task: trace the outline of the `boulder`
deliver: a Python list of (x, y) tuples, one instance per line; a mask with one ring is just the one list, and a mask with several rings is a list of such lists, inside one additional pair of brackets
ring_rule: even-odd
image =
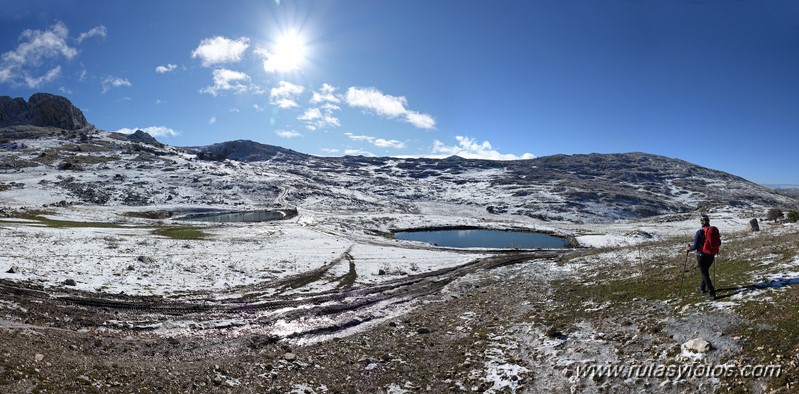
[(751, 232), (755, 232), (760, 231), (759, 223), (757, 219), (755, 218), (749, 221), (749, 231)]
[(711, 344), (707, 341), (701, 338), (696, 338), (691, 340), (690, 340), (682, 345), (685, 350), (690, 351), (697, 353), (706, 353), (711, 350)]

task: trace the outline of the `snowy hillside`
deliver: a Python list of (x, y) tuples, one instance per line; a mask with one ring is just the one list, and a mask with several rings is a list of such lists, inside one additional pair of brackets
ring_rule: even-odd
[(457, 158), (430, 159), (346, 157), (340, 158), (316, 157), (249, 141), (237, 141), (187, 149), (142, 142), (138, 138), (101, 132), (79, 133), (38, 132), (39, 138), (14, 138), (14, 133), (2, 132), (2, 158), (0, 162), (3, 204), (10, 207), (50, 205), (54, 204), (176, 208), (183, 207), (212, 207), (222, 209), (250, 209), (288, 205), (310, 210), (334, 213), (420, 213), (426, 204), (446, 204), (499, 215), (516, 215), (546, 220), (581, 222), (602, 222), (730, 207), (757, 212), (773, 207), (789, 208), (795, 205), (795, 200), (735, 176), (674, 159), (641, 153), (602, 155), (553, 156), (521, 161), (482, 161)]

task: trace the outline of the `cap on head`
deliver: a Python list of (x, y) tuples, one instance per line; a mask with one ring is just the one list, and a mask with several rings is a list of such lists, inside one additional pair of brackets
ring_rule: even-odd
[(706, 214), (701, 214), (700, 219), (701, 222), (709, 223), (710, 220), (708, 215)]

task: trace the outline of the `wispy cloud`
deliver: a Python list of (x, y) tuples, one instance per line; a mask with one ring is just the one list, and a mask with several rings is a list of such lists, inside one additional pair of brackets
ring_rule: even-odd
[(335, 127), (340, 126), (340, 120), (334, 115), (334, 111), (340, 110), (339, 104), (342, 100), (341, 96), (336, 94), (336, 88), (326, 83), (324, 83), (320, 89), (312, 94), (310, 101), (314, 106), (306, 110), (298, 119), (306, 123), (306, 128), (310, 130), (314, 130), (325, 127)]
[(211, 125), (212, 125), (216, 123), (217, 122), (217, 118), (214, 116), (213, 116), (209, 119), (208, 124)]
[(127, 87), (131, 87), (132, 83), (126, 79), (111, 76), (107, 76), (102, 82), (102, 93), (106, 93), (108, 91), (113, 88)]
[(330, 110), (314, 107), (306, 110), (298, 119), (306, 123), (306, 128), (312, 131), (328, 126), (335, 127), (340, 126), (340, 122), (339, 119), (333, 116)]
[(174, 71), (177, 67), (177, 65), (173, 64), (169, 64), (165, 65), (161, 65), (156, 67), (155, 71), (158, 73), (162, 74)]
[(345, 155), (354, 156), (360, 156), (375, 157), (376, 155), (368, 151), (355, 149), (346, 149), (344, 152)]
[(374, 88), (370, 88), (350, 87), (347, 91), (345, 96), (346, 102), (349, 106), (361, 108), (371, 111), (380, 116), (388, 118), (400, 118), (416, 127), (426, 129), (431, 129), (435, 128), (435, 121), (432, 116), (420, 113), (407, 109), (407, 99), (401, 96), (397, 97), (385, 94)]
[[(57, 61), (61, 58), (72, 59), (76, 57), (78, 53), (77, 49), (70, 46), (66, 42), (68, 35), (68, 27), (62, 22), (58, 22), (46, 30), (35, 30), (29, 29), (22, 32), (19, 38), (20, 43), (15, 50), (6, 52), (0, 55), (0, 83), (24, 84), (31, 88), (38, 88), (44, 83), (56, 79), (60, 74), (61, 69), (59, 65), (52, 67), (52, 62)], [(41, 71), (41, 67), (48, 71)], [(44, 63), (50, 63), (49, 67)]]
[(46, 74), (37, 77), (33, 77), (29, 75), (24, 76), (24, 79), (27, 86), (31, 88), (37, 88), (41, 86), (45, 83), (52, 81), (56, 79), (60, 76), (62, 67), (58, 66), (48, 71)]
[(439, 140), (435, 140), (432, 152), (439, 157), (443, 157), (456, 155), (464, 158), (471, 159), (500, 160), (509, 160), (532, 159), (536, 156), (530, 153), (525, 153), (521, 156), (517, 156), (513, 154), (503, 154), (495, 150), (487, 140), (480, 143), (475, 139), (464, 136), (456, 136), (456, 140), (458, 141), (458, 145), (448, 146)]
[(92, 37), (98, 36), (102, 38), (107, 38), (107, 30), (105, 26), (100, 25), (91, 29), (87, 32), (81, 33), (76, 40), (78, 44), (82, 43), (85, 40)]
[(199, 91), (215, 96), (222, 91), (232, 91), (235, 93), (241, 93), (247, 91), (250, 85), (250, 77), (245, 73), (227, 69), (221, 68), (213, 70), (213, 75), (214, 85), (205, 88)]
[(152, 127), (136, 128), (123, 128), (115, 131), (115, 132), (125, 134), (131, 134), (138, 130), (141, 130), (149, 134), (154, 137), (173, 137), (178, 135), (180, 133), (168, 127), (162, 126), (150, 126)]
[(295, 99), (304, 92), (304, 87), (284, 81), (280, 81), (277, 87), (271, 89), (270, 94), (270, 104), (275, 105), (283, 109), (297, 107), (299, 106)]
[(312, 94), (312, 97), (310, 101), (313, 104), (330, 103), (337, 104), (341, 102), (341, 97), (335, 94), (336, 88), (326, 83), (324, 83), (320, 89)]
[(389, 148), (402, 149), (406, 147), (405, 143), (397, 140), (389, 140), (363, 135), (355, 135), (352, 133), (347, 132), (345, 134), (349, 139), (357, 141), (365, 141), (369, 143), (378, 147), (385, 148)]
[(199, 58), (203, 66), (208, 67), (218, 64), (225, 63), (232, 63), (240, 61), (249, 46), (249, 38), (244, 37), (234, 40), (221, 36), (217, 36), (212, 38), (208, 38), (201, 41), (199, 45), (192, 53), (192, 58)]
[(298, 132), (289, 130), (276, 130), (275, 132), (279, 137), (284, 138), (293, 138), (300, 137), (303, 135)]

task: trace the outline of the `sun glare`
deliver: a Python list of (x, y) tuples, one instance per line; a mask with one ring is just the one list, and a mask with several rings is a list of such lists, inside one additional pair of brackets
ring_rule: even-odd
[(276, 40), (272, 55), (269, 60), (273, 69), (280, 72), (286, 72), (298, 70), (305, 60), (307, 49), (306, 44), (302, 36), (295, 30), (293, 29), (284, 33)]

